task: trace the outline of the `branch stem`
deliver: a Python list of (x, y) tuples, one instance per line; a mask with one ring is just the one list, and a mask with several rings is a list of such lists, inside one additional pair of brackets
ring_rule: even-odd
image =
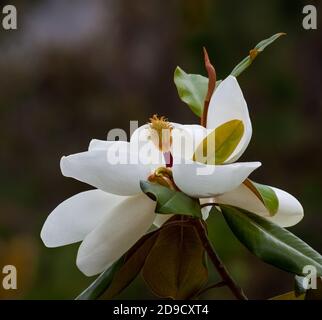
[(235, 297), (239, 300), (248, 300), (242, 289), (238, 286), (230, 275), (228, 271), (217, 254), (212, 244), (209, 240), (207, 236), (207, 231), (205, 227), (199, 219), (194, 225), (203, 244), (207, 252), (210, 259), (220, 275), (223, 281), (229, 288)]

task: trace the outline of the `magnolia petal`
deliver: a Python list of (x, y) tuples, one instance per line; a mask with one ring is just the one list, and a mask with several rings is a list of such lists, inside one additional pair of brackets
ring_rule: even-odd
[[(212, 130), (208, 130), (200, 125), (184, 125), (177, 123), (171, 123), (172, 129), (171, 135), (172, 137), (172, 143), (171, 152), (174, 157), (178, 157), (192, 159), (195, 150), (199, 144)], [(136, 129), (133, 133), (130, 140), (131, 144), (136, 146), (140, 153), (145, 152), (145, 150), (151, 149), (152, 151), (151, 159), (159, 159), (159, 166), (165, 165), (165, 161), (163, 155), (159, 150), (153, 143), (151, 137), (151, 133), (148, 123)], [(158, 161), (150, 161), (155, 164)]]
[(223, 165), (207, 165), (196, 162), (181, 160), (181, 164), (175, 159), (173, 170), (174, 181), (181, 191), (192, 197), (199, 198), (208, 198), (233, 190), (238, 186), (256, 169), (262, 164), (259, 162), (245, 162)]
[(226, 163), (231, 163), (237, 161), (246, 149), (250, 141), (252, 134), (252, 127), (249, 115), (247, 104), (244, 98), (243, 94), (235, 77), (230, 75), (223, 81), (220, 84), (212, 96), (209, 106), (207, 120), (207, 128), (214, 129), (224, 123), (235, 119), (240, 120), (243, 122), (245, 129), (244, 135), (235, 150), (225, 162)]
[(100, 190), (92, 190), (77, 194), (61, 203), (60, 205), (56, 207), (48, 217), (41, 231), (41, 239), (47, 247), (56, 247), (78, 242), (84, 239), (86, 235), (94, 229), (104, 216), (118, 204), (127, 197), (124, 197), (106, 193)]
[(190, 137), (192, 144), (193, 142), (194, 147), (197, 147), (202, 141), (212, 130), (213, 129), (207, 129), (200, 125), (193, 124), (191, 125), (181, 125), (177, 124), (174, 128), (183, 131), (184, 131), (189, 134), (189, 139)]
[[(132, 136), (131, 134), (130, 142), (135, 141), (146, 142), (152, 140), (150, 139), (151, 135), (150, 126), (149, 124), (144, 124), (133, 131)], [(185, 127), (186, 125), (179, 124), (180, 123), (170, 122), (171, 127), (174, 128), (178, 128)], [(187, 125), (188, 126), (190, 126), (191, 125)]]
[(124, 141), (110, 141), (104, 140), (92, 139), (90, 142), (88, 149), (88, 151), (99, 150), (106, 150), (110, 147), (114, 145), (116, 143), (119, 145), (123, 145), (123, 148), (126, 148), (128, 143)]
[(248, 187), (242, 184), (235, 189), (220, 196), (216, 197), (216, 202), (224, 204), (227, 204), (241, 208), (257, 214), (266, 218), (282, 227), (288, 227), (292, 226), (296, 224), (303, 218), (304, 214), (303, 208), (299, 201), (295, 197), (288, 193), (275, 187), (270, 187), (274, 190), (279, 201), (279, 207), (277, 213), (271, 216), (268, 211), (263, 204), (258, 198)]
[(133, 195), (141, 193), (139, 182), (147, 179), (151, 172), (150, 166), (141, 161), (138, 154), (134, 152), (130, 152), (130, 148), (128, 143), (121, 143), (119, 144), (115, 142), (112, 147), (110, 147), (106, 150), (93, 150), (72, 155), (62, 158), (60, 162), (62, 174), (67, 177), (71, 177), (107, 192), (119, 195)]
[(149, 129), (149, 124), (145, 124), (135, 129), (130, 138), (130, 143), (135, 142), (139, 142), (139, 143), (143, 142), (147, 142), (151, 139), (149, 138), (150, 134)]
[(113, 142), (104, 140), (92, 139), (90, 142), (88, 147), (88, 151), (99, 150), (107, 150), (110, 145), (114, 142), (115, 143), (115, 141), (113, 141)]
[(198, 125), (185, 125), (175, 124), (174, 128), (172, 132), (172, 153), (175, 158), (192, 159), (195, 151), (198, 146), (202, 141), (212, 130), (208, 130), (202, 126)]
[(155, 217), (154, 209), (157, 204), (145, 195), (142, 194), (137, 196), (129, 197), (107, 213), (99, 225), (90, 233), (86, 236), (79, 249), (77, 259), (77, 265), (82, 272), (89, 277), (100, 273), (107, 269), (113, 262), (119, 258), (138, 240), (143, 236), (152, 224)]
[(166, 162), (162, 153), (153, 143), (151, 137), (151, 132), (148, 124), (144, 124), (146, 125), (141, 126), (135, 130), (131, 136), (130, 141), (132, 148), (137, 150), (138, 154), (146, 159), (146, 163), (148, 163), (151, 165), (151, 169), (155, 169), (161, 166), (164, 166)]

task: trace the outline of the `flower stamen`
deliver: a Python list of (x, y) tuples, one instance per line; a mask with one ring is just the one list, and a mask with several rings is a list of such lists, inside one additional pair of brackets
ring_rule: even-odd
[(170, 151), (172, 143), (172, 137), (171, 133), (173, 128), (172, 126), (164, 116), (159, 117), (156, 114), (148, 120), (150, 120), (149, 126), (150, 125), (150, 134), (151, 139), (154, 144), (161, 152), (166, 153)]

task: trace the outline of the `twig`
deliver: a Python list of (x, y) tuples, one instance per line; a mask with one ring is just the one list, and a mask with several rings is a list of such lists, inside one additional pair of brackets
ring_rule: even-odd
[(210, 259), (225, 283), (229, 288), (237, 299), (242, 300), (248, 300), (242, 289), (237, 285), (220, 259), (210, 241), (207, 236), (207, 232), (203, 224), (199, 219), (194, 225), (203, 244), (207, 252)]

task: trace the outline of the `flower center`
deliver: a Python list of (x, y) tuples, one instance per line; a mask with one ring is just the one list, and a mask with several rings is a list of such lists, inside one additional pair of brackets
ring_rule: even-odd
[(178, 189), (174, 182), (171, 169), (164, 167), (159, 167), (159, 168), (155, 170), (155, 172), (148, 177), (148, 181), (159, 184), (173, 190), (178, 190)]
[(149, 119), (150, 121), (149, 125), (150, 127), (150, 134), (151, 139), (154, 144), (161, 152), (166, 153), (170, 151), (172, 142), (172, 137), (171, 133), (173, 128), (172, 126), (164, 116), (159, 117), (156, 115), (152, 115), (154, 116)]

